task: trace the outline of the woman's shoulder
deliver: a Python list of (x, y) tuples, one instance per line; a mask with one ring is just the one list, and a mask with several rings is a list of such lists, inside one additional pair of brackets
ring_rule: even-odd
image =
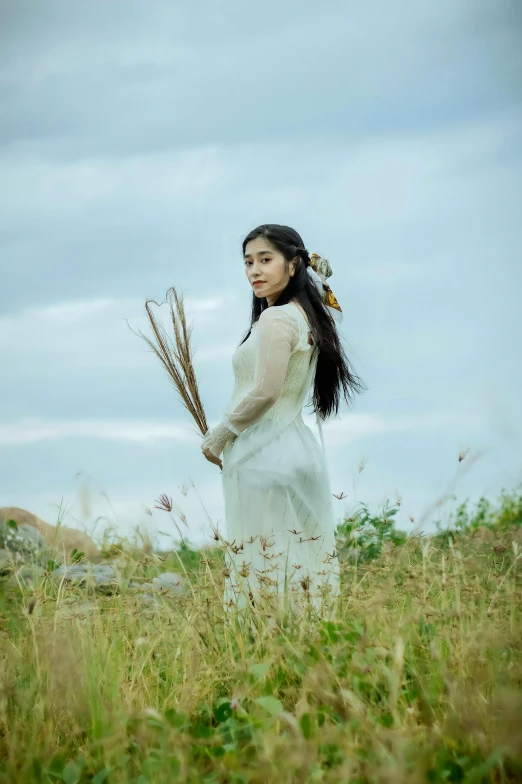
[(290, 303), (271, 306), (262, 311), (258, 321), (275, 321), (279, 320), (284, 321), (291, 321), (299, 323), (300, 319), (300, 311), (296, 306)]
[(308, 338), (309, 328), (306, 319), (299, 309), (291, 303), (278, 306), (271, 306), (262, 311), (257, 323), (259, 323), (262, 332), (269, 330), (271, 334), (279, 334), (282, 339), (290, 339), (292, 350), (303, 345), (308, 349)]

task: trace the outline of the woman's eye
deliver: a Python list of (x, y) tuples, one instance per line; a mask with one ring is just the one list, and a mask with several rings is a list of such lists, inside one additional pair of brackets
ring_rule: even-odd
[[(252, 264), (252, 262), (250, 261), (245, 261), (245, 265), (248, 266)], [(263, 258), (262, 261), (271, 261), (271, 258), (265, 257), (267, 258)]]

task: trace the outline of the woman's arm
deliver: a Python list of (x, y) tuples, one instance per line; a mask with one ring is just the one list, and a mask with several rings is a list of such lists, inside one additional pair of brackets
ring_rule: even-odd
[(251, 390), (215, 428), (208, 432), (201, 445), (202, 449), (208, 448), (215, 456), (219, 457), (227, 441), (238, 436), (270, 409), (281, 394), (286, 375), (289, 359), (298, 339), (298, 327), (295, 319), (285, 311), (276, 307), (263, 310), (257, 325), (258, 338), (254, 384)]

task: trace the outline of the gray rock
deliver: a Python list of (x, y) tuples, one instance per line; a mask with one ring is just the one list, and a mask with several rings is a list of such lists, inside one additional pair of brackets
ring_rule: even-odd
[(142, 584), (142, 592), (148, 594), (155, 593), (169, 596), (170, 597), (182, 595), (186, 592), (186, 582), (185, 578), (174, 572), (165, 572), (154, 578), (150, 582)]
[(7, 583), (10, 586), (18, 586), (21, 584), (30, 584), (34, 586), (36, 584), (44, 577), (44, 569), (36, 564), (26, 564), (28, 565), (23, 565), (12, 573)]
[(109, 564), (91, 564), (89, 561), (68, 566), (64, 565), (53, 571), (51, 576), (79, 585), (85, 584), (91, 581), (96, 587), (111, 586), (115, 585), (117, 576), (115, 569)]
[(18, 525), (18, 532), (26, 541), (31, 543), (36, 549), (40, 549), (45, 547), (45, 541), (43, 536), (40, 531), (33, 526), (24, 522), (23, 524)]
[(16, 527), (12, 527), (6, 524), (0, 524), (0, 540), (6, 549), (23, 557), (37, 555), (44, 547), (44, 540), (42, 535), (35, 527), (28, 524), (22, 524)]
[(43, 577), (44, 568), (49, 558), (49, 554), (45, 547), (43, 536), (35, 527), (29, 524), (21, 524), (17, 526), (11, 526), (6, 523), (0, 523), (0, 577), (8, 577), (7, 584), (13, 586), (29, 583), (33, 585)]

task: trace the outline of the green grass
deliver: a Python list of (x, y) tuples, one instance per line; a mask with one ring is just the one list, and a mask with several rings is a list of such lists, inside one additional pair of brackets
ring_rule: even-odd
[(127, 552), (125, 572), (134, 579), (146, 578), (164, 569), (187, 569), (191, 587), (185, 597), (148, 606), (131, 591), (109, 597), (65, 587), (46, 577), (35, 589), (0, 590), (0, 782), (138, 783), (189, 782), (406, 782), (522, 782), (522, 526), (522, 495), (504, 494), (496, 505), (482, 501), (473, 512), (463, 505), (456, 511), (454, 531), (431, 538), (405, 537), (393, 529), (389, 507), (373, 518), (365, 506), (339, 529), (339, 534), (358, 539), (358, 557), (343, 563), (342, 601), (332, 620), (282, 618), (273, 624), (262, 610), (252, 610), (244, 620), (224, 617), (220, 599), (224, 580), (219, 551), (172, 554), (164, 561), (151, 553)]

